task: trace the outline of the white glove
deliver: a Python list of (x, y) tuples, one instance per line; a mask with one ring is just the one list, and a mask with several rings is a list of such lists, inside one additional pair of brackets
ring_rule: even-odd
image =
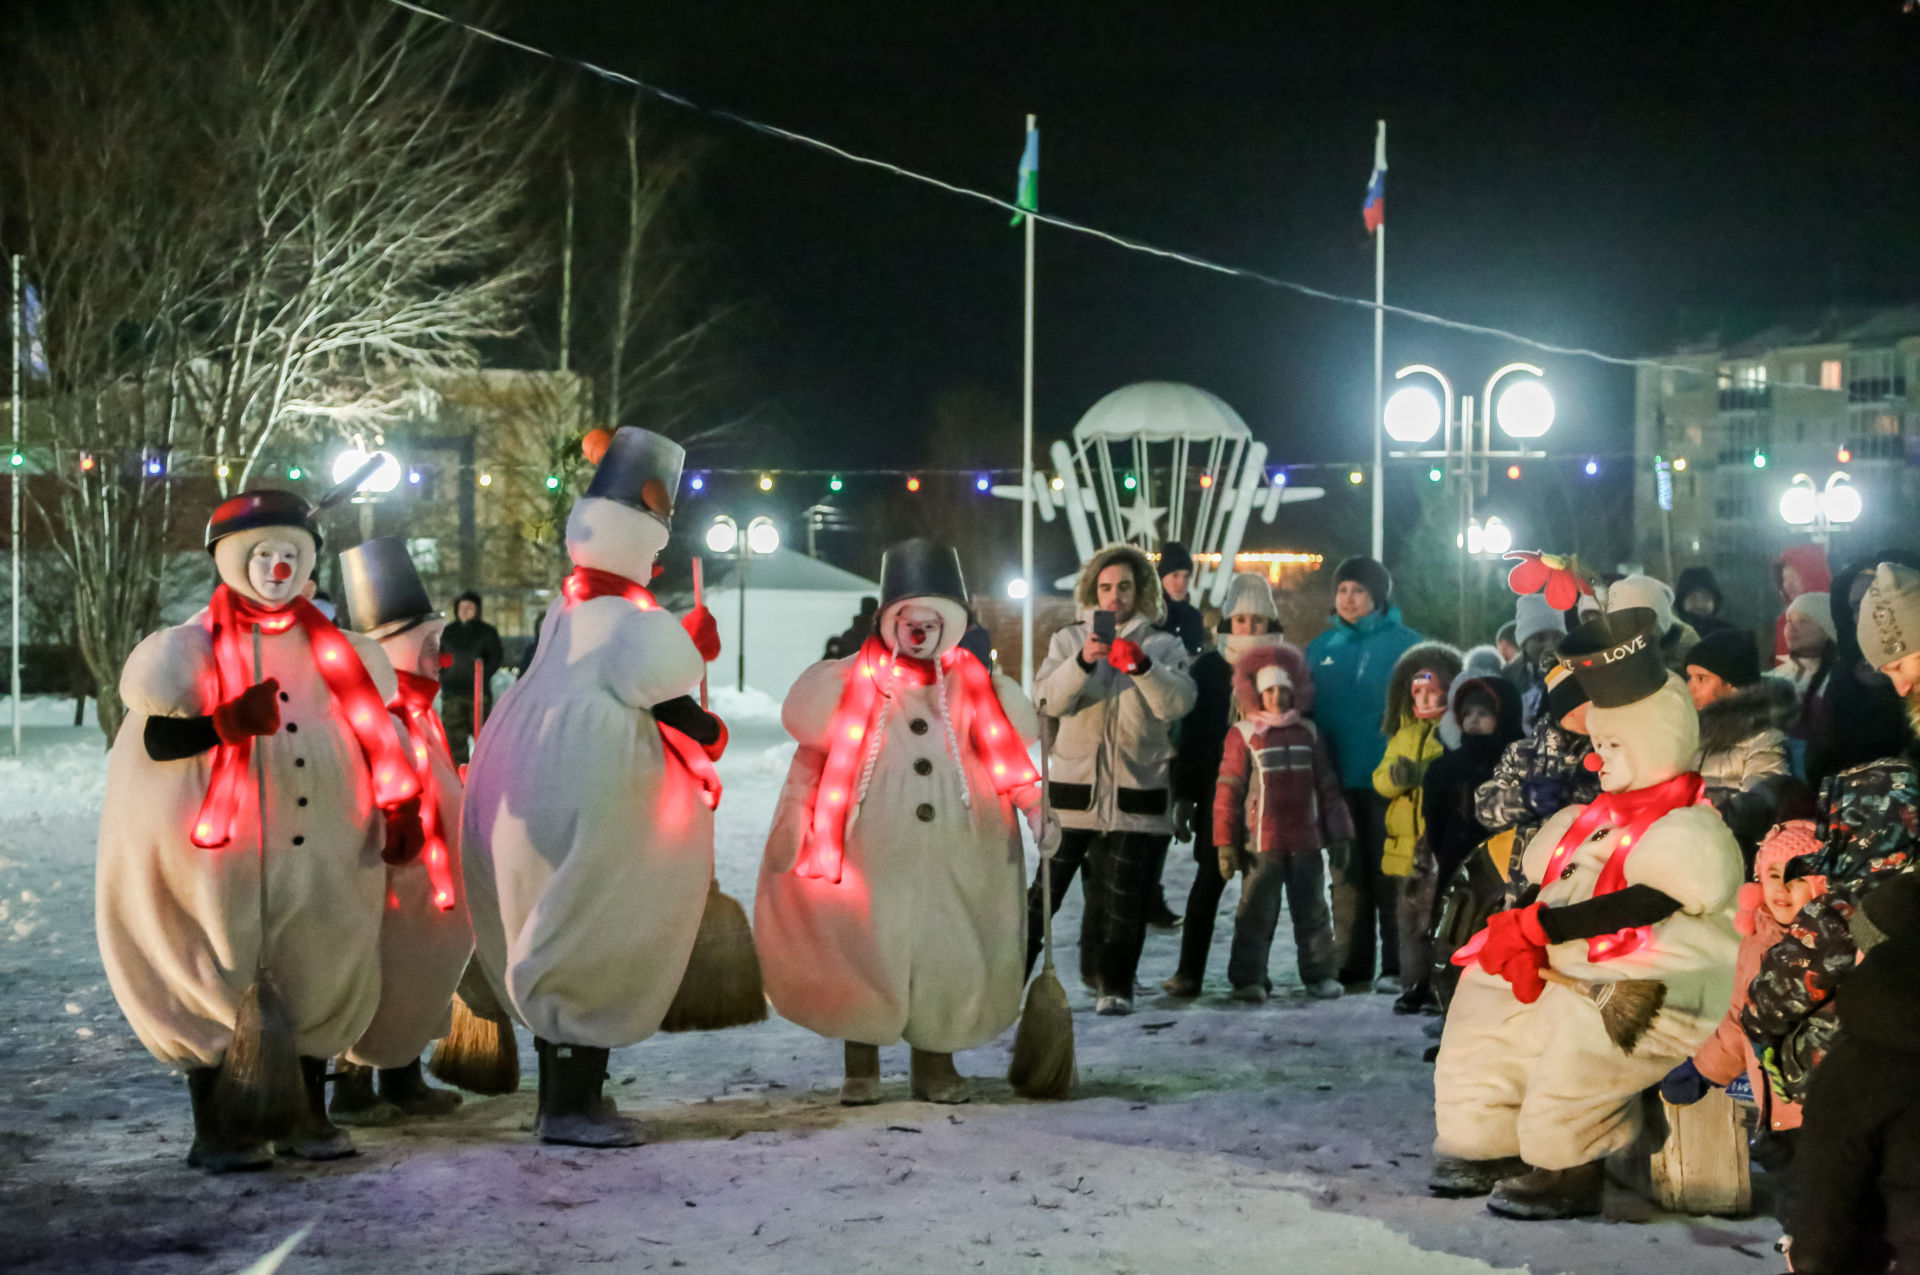
[(1043, 858), (1051, 858), (1061, 844), (1061, 827), (1057, 819), (1043, 811), (1042, 807), (1037, 803), (1024, 811), (1025, 818), (1036, 845)]

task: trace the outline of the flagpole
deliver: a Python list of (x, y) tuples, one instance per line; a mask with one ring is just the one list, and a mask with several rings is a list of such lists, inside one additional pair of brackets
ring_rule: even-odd
[[(23, 466), (10, 463), (10, 523), (11, 629), (10, 659), (11, 725), (13, 752), (17, 758), (22, 752), (20, 629), (20, 593), (21, 483)], [(21, 373), (24, 351), (22, 314), (21, 257), (16, 252), (11, 259), (11, 317), (13, 365), (11, 375), (11, 414), (12, 456), (19, 455), (22, 422)]]
[[(1371, 517), (1371, 556), (1378, 562), (1384, 558), (1384, 530), (1383, 435), (1383, 381), (1384, 261), (1385, 227), (1383, 219), (1374, 230), (1376, 273), (1374, 321), (1374, 379), (1373, 412), (1370, 423), (1373, 446)], [(1381, 119), (1378, 123), (1376, 164), (1384, 169), (1386, 122)]]
[[(1024, 305), (1022, 482), (1021, 571), (1025, 587), (1022, 597), (1022, 635), (1021, 686), (1028, 695), (1033, 693), (1034, 581), (1033, 398), (1034, 376), (1035, 218), (1027, 215), (1024, 219), (1025, 239)], [(1030, 113), (1027, 117), (1027, 133), (1032, 134), (1036, 127), (1036, 117)]]

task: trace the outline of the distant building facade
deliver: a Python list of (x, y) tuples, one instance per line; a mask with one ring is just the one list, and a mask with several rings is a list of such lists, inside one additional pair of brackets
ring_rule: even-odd
[(1778, 613), (1769, 566), (1784, 547), (1814, 539), (1814, 529), (1789, 526), (1780, 513), (1781, 498), (1799, 474), (1823, 489), (1835, 472), (1844, 472), (1862, 497), (1858, 520), (1831, 531), (1829, 553), (1836, 563), (1884, 546), (1920, 540), (1920, 420), (1909, 400), (1910, 386), (1920, 392), (1920, 304), (1868, 312), (1837, 313), (1804, 324), (1778, 323), (1737, 341), (1693, 344), (1657, 357), (1661, 367), (1641, 367), (1636, 386), (1635, 554), (1648, 570), (1669, 580), (1689, 564), (1711, 565), (1727, 593), (1727, 610), (1743, 625), (1760, 629)]

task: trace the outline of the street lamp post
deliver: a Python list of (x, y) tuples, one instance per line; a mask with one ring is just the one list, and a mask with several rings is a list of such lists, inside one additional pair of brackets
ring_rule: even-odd
[(1789, 525), (1810, 532), (1816, 545), (1827, 546), (1833, 529), (1843, 529), (1856, 520), (1862, 511), (1862, 498), (1845, 471), (1835, 471), (1827, 479), (1823, 487), (1817, 487), (1809, 474), (1795, 474), (1779, 503), (1779, 514)]
[[(1529, 363), (1511, 362), (1496, 369), (1485, 384), (1477, 420), (1473, 396), (1460, 396), (1456, 415), (1453, 384), (1440, 370), (1425, 364), (1408, 365), (1395, 372), (1396, 381), (1415, 374), (1430, 377), (1442, 387), (1442, 401), (1436, 403), (1429, 391), (1411, 384), (1395, 392), (1383, 408), (1381, 426), (1394, 441), (1415, 448), (1441, 434), (1440, 450), (1396, 450), (1392, 456), (1440, 460), (1445, 474), (1458, 479), (1457, 542), (1461, 549), (1458, 571), (1460, 640), (1467, 640), (1467, 561), (1481, 551), (1470, 548), (1470, 538), (1487, 540), (1475, 517), (1476, 496), (1485, 494), (1489, 462), (1537, 456), (1526, 444), (1545, 435), (1554, 421), (1555, 407), (1550, 393), (1539, 379), (1522, 381), (1507, 388), (1495, 402), (1495, 391), (1502, 380), (1519, 371), (1540, 379), (1543, 369)], [(1496, 422), (1503, 433), (1520, 444), (1517, 449), (1496, 449), (1492, 432)], [(1499, 534), (1511, 542), (1511, 531), (1501, 524)], [(1490, 518), (1485, 533), (1490, 533), (1498, 521)]]
[(716, 556), (731, 557), (738, 563), (737, 580), (737, 601), (738, 613), (736, 651), (737, 655), (736, 688), (745, 691), (747, 582), (752, 556), (771, 556), (779, 547), (781, 539), (778, 528), (770, 518), (763, 516), (753, 517), (743, 533), (734, 519), (726, 515), (717, 515), (708, 529), (705, 540), (708, 550)]

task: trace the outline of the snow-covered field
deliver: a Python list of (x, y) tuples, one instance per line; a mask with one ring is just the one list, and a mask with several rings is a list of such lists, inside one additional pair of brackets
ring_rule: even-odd
[[(184, 1085), (155, 1064), (127, 1031), (103, 978), (92, 935), (93, 844), (105, 769), (95, 728), (71, 729), (71, 704), (29, 704), (26, 760), (0, 759), (0, 1271), (237, 1272), (307, 1223), (314, 1228), (281, 1269), (288, 1272), (432, 1272), (444, 1275), (646, 1270), (1156, 1272), (1223, 1269), (1423, 1275), (1500, 1271), (1773, 1273), (1772, 1223), (1671, 1218), (1616, 1190), (1605, 1222), (1524, 1225), (1491, 1217), (1480, 1203), (1426, 1197), (1432, 1097), (1421, 1021), (1394, 1017), (1383, 995), (1320, 1003), (1300, 1000), (1285, 928), (1272, 956), (1278, 999), (1257, 1009), (1224, 1000), (1225, 937), (1217, 938), (1208, 997), (1183, 1005), (1156, 995), (1176, 959), (1176, 937), (1152, 936), (1142, 965), (1141, 1009), (1129, 1018), (1097, 1018), (1071, 977), (1081, 1083), (1074, 1100), (1043, 1105), (1014, 1098), (1002, 1079), (1012, 1035), (958, 1060), (979, 1082), (972, 1104), (950, 1109), (907, 1100), (904, 1046), (884, 1054), (889, 1103), (855, 1111), (837, 1106), (840, 1047), (782, 1021), (706, 1036), (659, 1037), (614, 1055), (615, 1094), (648, 1123), (650, 1146), (602, 1153), (532, 1143), (534, 1059), (523, 1032), (523, 1093), (468, 1102), (445, 1121), (354, 1133), (363, 1153), (351, 1160), (210, 1179), (182, 1166), (189, 1135)], [(733, 728), (718, 846), (721, 885), (749, 904), (765, 826), (789, 755), (773, 704), (720, 700)], [(1076, 970), (1077, 889), (1062, 911), (1063, 970)], [(1177, 846), (1168, 891), (1179, 907), (1194, 866)]]

